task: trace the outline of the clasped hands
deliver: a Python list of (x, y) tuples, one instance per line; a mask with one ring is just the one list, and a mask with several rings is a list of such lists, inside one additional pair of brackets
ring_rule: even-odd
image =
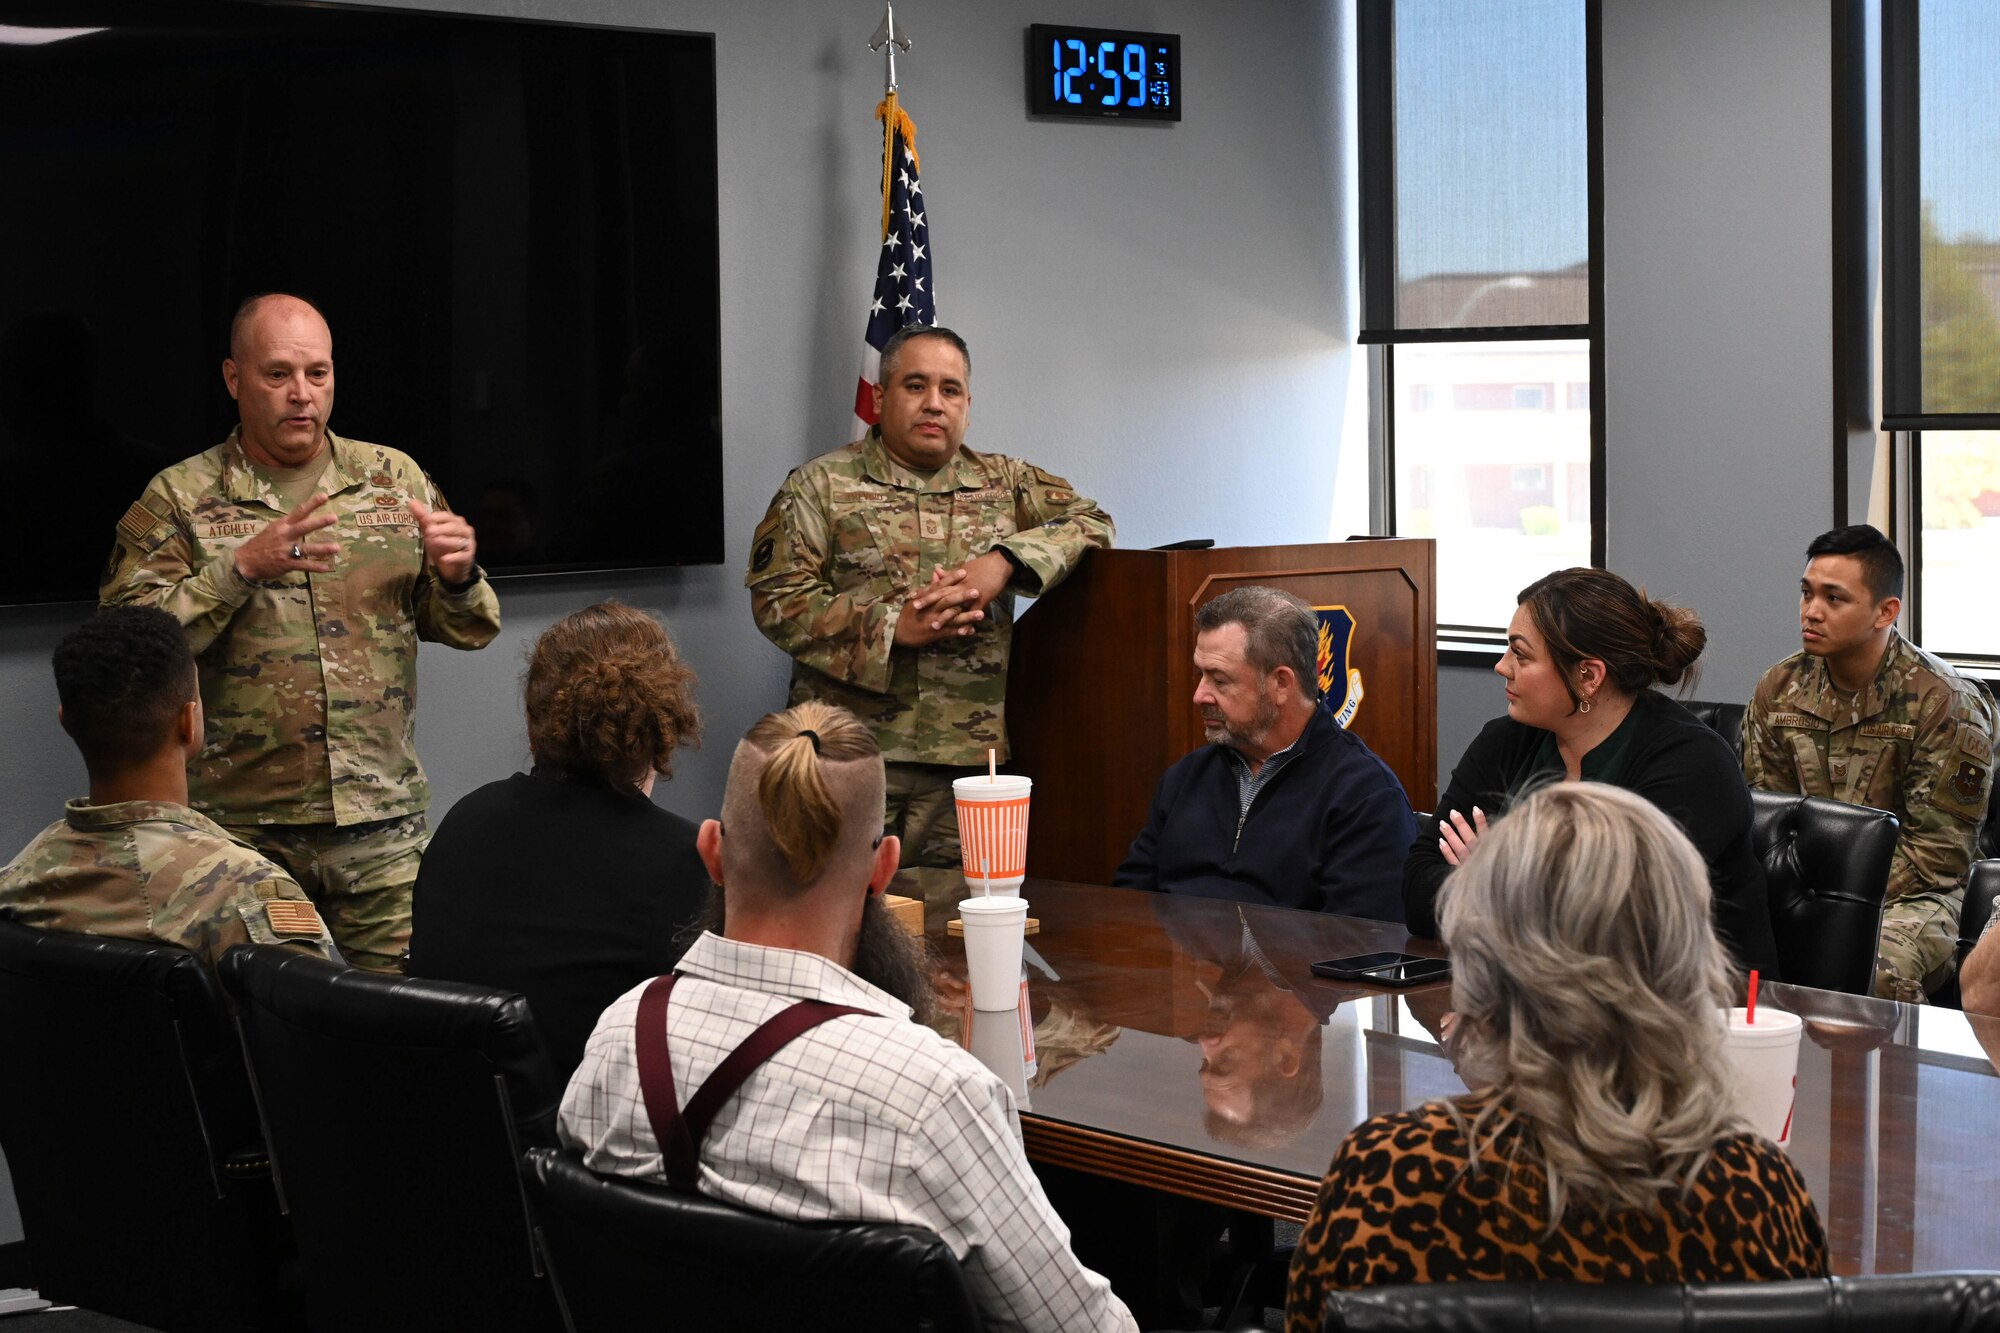
[(923, 647), (943, 640), (971, 635), (985, 618), (985, 608), (1007, 585), (1014, 569), (1010, 561), (998, 551), (990, 551), (954, 569), (934, 568), (929, 583), (905, 602), (896, 623), (894, 641), (900, 647)]
[[(238, 548), (233, 559), (240, 575), (251, 582), (268, 582), (295, 571), (328, 573), (340, 548), (336, 541), (305, 541), (306, 536), (336, 524), (337, 515), (316, 512), (329, 501), (328, 494), (318, 493), (286, 515), (266, 525)], [(475, 568), (476, 541), (472, 526), (456, 513), (434, 509), (412, 498), (408, 507), (418, 523), (426, 560), (446, 584), (466, 583)]]

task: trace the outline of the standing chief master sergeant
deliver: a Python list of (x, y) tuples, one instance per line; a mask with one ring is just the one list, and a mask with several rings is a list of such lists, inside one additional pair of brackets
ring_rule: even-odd
[(427, 833), (428, 786), (412, 745), (418, 638), (472, 650), (489, 643), (500, 629), (497, 599), (475, 562), (475, 537), (411, 458), (390, 448), (338, 438), (327, 427), (334, 387), (330, 331), (317, 309), (294, 296), (270, 294), (246, 300), (233, 321), (223, 380), (239, 406), (241, 424), (222, 444), (160, 473), (122, 519), (100, 591), (101, 602), (157, 605), (178, 619), (196, 656), (207, 723), (205, 743), (190, 766), (191, 804), (289, 870), (318, 904), (348, 961), (373, 970), (398, 971), (409, 940), (411, 889)]
[(1040, 596), (1068, 576), (1088, 549), (1112, 545), (1112, 519), (1062, 479), (1022, 460), (962, 447), (971, 397), (969, 351), (956, 333), (942, 327), (906, 326), (885, 344), (874, 398), (880, 425), (863, 438), (791, 472), (754, 532), (746, 581), (759, 630), (793, 657), (790, 703), (819, 700), (851, 710), (871, 729), (888, 764), (888, 829), (902, 838), (905, 866), (952, 868), (961, 864), (951, 779), (985, 767), (988, 748), (1009, 757), (1003, 711), (1015, 592)]
[(1750, 787), (1819, 796), (1889, 810), (1899, 821), (1878, 945), (1875, 994), (1918, 1004), (1950, 975), (1968, 865), (1991, 790), (1996, 709), (1978, 686), (1906, 640), (1895, 629), (1905, 573), (1900, 554), (1879, 530), (1864, 524), (1828, 531), (1809, 545), (1800, 601), (1802, 652), (1770, 668), (1760, 681), (1744, 721), (1741, 758)]

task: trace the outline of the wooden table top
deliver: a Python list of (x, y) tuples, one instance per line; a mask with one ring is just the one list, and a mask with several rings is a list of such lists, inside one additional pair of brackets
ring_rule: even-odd
[[(1338, 1142), (1363, 1119), (1465, 1090), (1434, 1036), (1450, 995), (1444, 983), (1398, 991), (1312, 977), (1310, 962), (1381, 950), (1440, 955), (1439, 945), (1410, 937), (1400, 925), (1251, 905), (1030, 879), (1022, 891), (1043, 926), (1027, 943), (1035, 1064), (1026, 1068), (1021, 1028), (1014, 1014), (973, 1013), (965, 991), (963, 943), (944, 932), (953, 907), (933, 899), (925, 929), (943, 962), (941, 1030), (968, 1046), (1015, 1087), (1030, 1158), (1302, 1222)], [(1825, 1221), (1837, 1274), (2000, 1267), (2000, 1019), (1774, 984), (1759, 999), (1807, 1020), (1791, 1153)]]

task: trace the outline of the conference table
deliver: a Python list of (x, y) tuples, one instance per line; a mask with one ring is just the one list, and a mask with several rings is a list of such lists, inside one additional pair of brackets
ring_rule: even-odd
[[(973, 1012), (965, 986), (962, 942), (946, 933), (954, 906), (940, 897), (926, 904), (926, 932), (941, 959), (939, 1030), (968, 1047), (1014, 1087), (1029, 1159), (1296, 1222), (1307, 1218), (1327, 1163), (1344, 1134), (1366, 1118), (1466, 1090), (1438, 1040), (1439, 1020), (1449, 1007), (1448, 982), (1401, 990), (1313, 977), (1310, 962), (1384, 950), (1441, 956), (1441, 946), (1409, 936), (1400, 924), (1031, 878), (1022, 889), (1040, 929), (1027, 940), (1028, 1026), (1016, 1012)], [(1820, 1209), (1838, 1275), (2000, 1267), (2000, 1019), (1785, 985), (1765, 985), (1758, 1001), (1804, 1019), (1791, 1153)]]

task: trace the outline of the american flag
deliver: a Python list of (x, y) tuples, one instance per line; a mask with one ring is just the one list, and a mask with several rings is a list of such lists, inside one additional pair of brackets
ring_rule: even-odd
[(895, 331), (908, 324), (934, 325), (937, 321), (930, 253), (930, 237), (914, 144), (916, 129), (891, 92), (877, 108), (876, 116), (884, 121), (884, 215), (878, 272), (866, 326), (864, 355), (855, 400), (859, 434), (878, 422), (873, 403), (873, 387), (878, 380), (881, 348)]

